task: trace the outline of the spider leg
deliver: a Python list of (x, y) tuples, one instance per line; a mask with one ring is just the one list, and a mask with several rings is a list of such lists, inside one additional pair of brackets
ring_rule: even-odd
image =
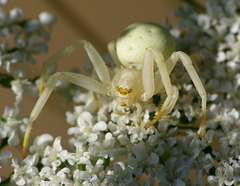
[(28, 142), (30, 135), (33, 123), (37, 118), (38, 116), (45, 104), (52, 92), (58, 80), (65, 80), (92, 91), (101, 94), (106, 94), (107, 90), (106, 84), (104, 84), (94, 79), (80, 74), (69, 72), (57, 72), (51, 76), (50, 77), (47, 82), (46, 86), (38, 100), (35, 105), (30, 115), (30, 116), (27, 128), (25, 134), (23, 145), (23, 156), (26, 157), (26, 154), (28, 146)]
[[(93, 91), (93, 95), (95, 102), (95, 109), (98, 110), (99, 108), (98, 94), (94, 92)], [(93, 67), (91, 74), (91, 77), (94, 79), (98, 80), (99, 79), (97, 75), (96, 71)], [(109, 76), (110, 74), (110, 79), (112, 79), (114, 75), (114, 72), (107, 66), (106, 66), (108, 70)]]
[(117, 114), (118, 115), (124, 115), (127, 114), (123, 112), (118, 109), (120, 105), (118, 104), (120, 103), (116, 102), (113, 107), (113, 113)]
[[(163, 84), (160, 73), (157, 73), (155, 76), (154, 80), (155, 86), (155, 88), (154, 95), (162, 91), (164, 87), (163, 88)], [(169, 57), (165, 63), (168, 73), (169, 74), (170, 74), (177, 62), (176, 58), (173, 56), (171, 57)]]
[(198, 138), (201, 139), (203, 135), (206, 121), (206, 92), (198, 75), (195, 69), (192, 64), (192, 62), (189, 56), (186, 54), (180, 51), (176, 52), (174, 52), (171, 56), (172, 59), (174, 59), (170, 62), (168, 62), (173, 64), (167, 64), (168, 69), (171, 73), (171, 71), (176, 63), (180, 59), (187, 71), (197, 90), (202, 100), (201, 104), (202, 112), (202, 118), (200, 128), (200, 132)]
[(179, 93), (178, 88), (174, 85), (172, 85), (173, 91), (173, 93), (174, 91), (173, 96), (170, 102), (164, 111), (163, 110), (162, 116), (168, 115), (173, 109), (178, 99)]
[(115, 64), (118, 68), (119, 69), (120, 69), (122, 65), (119, 59), (118, 58), (116, 51), (116, 43), (114, 42), (109, 42), (107, 48), (108, 46), (108, 50)]
[[(203, 134), (206, 121), (206, 92), (198, 75), (192, 64), (192, 62), (189, 56), (184, 53), (180, 51), (178, 52), (174, 52), (169, 58), (166, 62), (165, 65), (161, 66), (161, 68), (166, 69), (169, 75), (171, 73), (174, 67), (179, 60), (179, 58), (182, 62), (187, 71), (195, 86), (202, 100), (201, 106), (202, 108), (202, 118), (200, 128), (199, 139), (202, 139)], [(165, 101), (162, 107), (159, 112), (155, 117), (149, 124), (144, 127), (147, 128), (154, 124), (161, 116), (166, 114), (169, 113), (174, 106), (176, 102), (178, 96), (178, 92), (173, 85), (173, 87), (172, 87), (175, 93), (173, 95), (173, 100), (170, 101), (168, 106), (164, 108), (166, 110), (163, 110), (164, 104), (166, 103), (167, 99)], [(156, 62), (157, 62), (160, 73), (160, 77), (158, 74), (155, 78), (155, 89), (154, 94), (158, 93), (162, 88), (163, 84), (165, 87), (164, 82), (165, 82), (169, 83), (163, 79), (163, 76), (160, 70), (160, 65), (158, 65), (163, 63), (159, 63), (155, 57)], [(155, 53), (159, 53), (155, 50), (151, 49), (153, 54)]]
[[(148, 76), (144, 76), (145, 71), (149, 71), (150, 73), (150, 69), (146, 70), (145, 67), (145, 63), (144, 61), (143, 70), (143, 82), (144, 90), (147, 91), (146, 87), (151, 90), (147, 92), (150, 93), (149, 96), (154, 94), (154, 90), (155, 86), (153, 76), (153, 68), (154, 60), (156, 61), (160, 75), (161, 75), (161, 79), (167, 94), (167, 97), (162, 105), (162, 106), (159, 112), (149, 124), (144, 127), (146, 129), (153, 125), (160, 118), (167, 113), (169, 113), (174, 106), (178, 97), (178, 93), (177, 88), (172, 86), (167, 68), (163, 57), (162, 53), (157, 50), (152, 48), (148, 48), (145, 55), (146, 59), (147, 62), (148, 60), (148, 68), (151, 68), (151, 78), (150, 78), (148, 74)], [(149, 81), (147, 77), (148, 77), (152, 80), (150, 81), (152, 82), (146, 82)], [(146, 86), (147, 84), (148, 83), (148, 86)]]
[[(99, 108), (98, 94), (94, 92), (92, 92), (95, 102), (95, 109), (98, 110)], [(93, 68), (92, 70), (91, 77), (94, 79), (98, 79), (95, 69)]]
[(75, 51), (81, 47), (83, 46), (87, 53), (100, 80), (100, 81), (105, 82), (109, 82), (110, 80), (109, 70), (107, 68), (102, 58), (95, 48), (94, 48), (92, 44), (84, 40), (77, 40), (59, 52), (54, 55), (46, 61), (45, 62), (42, 69), (40, 84), (39, 90), (40, 94), (41, 94), (44, 88), (45, 77), (46, 71), (51, 65), (56, 64), (59, 60)]
[(142, 68), (142, 80), (144, 92), (141, 96), (141, 100), (144, 101), (146, 101), (150, 99), (154, 94), (155, 85), (154, 82), (154, 60), (152, 54), (147, 50), (145, 54), (144, 61)]

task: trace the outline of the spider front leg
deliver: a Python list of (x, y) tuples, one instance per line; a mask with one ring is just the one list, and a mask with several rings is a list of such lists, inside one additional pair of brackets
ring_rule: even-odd
[(37, 118), (39, 114), (43, 108), (45, 104), (52, 92), (58, 80), (65, 80), (84, 88), (100, 94), (106, 94), (107, 90), (106, 86), (108, 85), (103, 84), (96, 80), (80, 74), (69, 72), (57, 72), (51, 76), (48, 81), (45, 88), (42, 93), (35, 105), (30, 115), (30, 116), (27, 128), (25, 134), (23, 145), (23, 156), (26, 157), (26, 153), (28, 146), (28, 142), (30, 135), (33, 123)]
[[(29, 121), (25, 135), (23, 145), (23, 153), (25, 157), (28, 145), (28, 141), (31, 131), (33, 122), (36, 120), (47, 100), (55, 86), (56, 82), (61, 79), (66, 80), (82, 87), (93, 91), (94, 92), (102, 94), (106, 94), (107, 90), (108, 83), (110, 82), (110, 71), (105, 64), (103, 60), (99, 54), (93, 46), (88, 42), (84, 40), (78, 40), (73, 43), (56, 54), (49, 59), (44, 64), (42, 71), (40, 87), (40, 92), (42, 92), (30, 115)], [(76, 50), (82, 46), (84, 47), (92, 63), (96, 73), (99, 79), (102, 83), (101, 83), (94, 79), (89, 77), (78, 74), (68, 72), (56, 73), (50, 77), (44, 90), (44, 82), (46, 69), (50, 66), (57, 63), (60, 59)]]
[[(167, 96), (167, 97), (162, 106), (158, 114), (154, 116), (154, 118), (149, 124), (144, 127), (146, 129), (153, 125), (154, 123), (164, 115), (165, 115), (171, 112), (178, 98), (178, 91), (177, 87), (172, 85), (170, 79), (169, 75), (163, 56), (161, 52), (157, 50), (152, 48), (148, 48), (145, 54), (145, 58), (143, 66), (143, 73), (142, 71), (143, 77), (142, 76), (143, 81), (143, 85), (145, 93), (145, 99), (149, 99), (153, 96), (155, 92), (155, 88), (159, 90), (163, 83)], [(154, 60), (156, 61), (157, 65), (160, 75), (162, 83), (158, 85), (155, 86), (154, 79)]]
[(207, 100), (206, 96), (206, 92), (198, 75), (195, 69), (192, 64), (192, 62), (189, 56), (183, 52), (179, 51), (178, 52), (174, 52), (171, 56), (171, 60), (172, 59), (167, 65), (169, 68), (168, 70), (171, 72), (176, 63), (180, 59), (187, 71), (197, 90), (202, 100), (201, 104), (202, 110), (202, 117), (200, 126), (200, 130), (198, 138), (201, 140), (203, 135), (206, 121), (206, 104)]
[[(206, 92), (198, 75), (192, 64), (192, 62), (189, 56), (184, 53), (180, 51), (178, 52), (174, 52), (164, 64), (160, 60), (159, 63), (155, 57), (155, 59), (158, 65), (158, 69), (159, 67), (163, 68), (164, 73), (165, 71), (165, 67), (169, 75), (171, 73), (174, 67), (179, 60), (179, 58), (182, 62), (187, 71), (197, 90), (202, 100), (201, 104), (202, 110), (202, 118), (200, 128), (199, 139), (202, 139), (203, 134), (206, 121)], [(164, 113), (166, 111), (162, 111), (162, 107), (159, 112), (155, 117), (145, 128), (147, 128), (154, 124)], [(167, 110), (171, 111), (176, 102), (178, 96), (178, 94), (176, 91), (175, 95), (177, 95), (172, 97), (176, 99), (176, 100), (172, 100), (169, 104), (166, 109)], [(160, 54), (157, 50), (151, 49), (153, 55), (159, 55), (159, 58), (161, 59)], [(163, 85), (165, 81), (168, 85), (168, 82), (163, 79), (162, 79)], [(161, 77), (162, 78), (163, 78), (161, 71), (159, 69)], [(161, 84), (158, 88), (157, 89), (159, 90), (162, 86)], [(178, 90), (173, 87), (174, 91)], [(166, 103), (166, 99), (163, 105)], [(166, 90), (166, 86), (164, 84), (165, 88)], [(163, 74), (166, 75), (166, 74), (167, 73)]]

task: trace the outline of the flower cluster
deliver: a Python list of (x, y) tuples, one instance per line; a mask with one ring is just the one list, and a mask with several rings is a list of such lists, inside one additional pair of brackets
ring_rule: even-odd
[[(23, 11), (19, 8), (15, 8), (9, 11), (7, 15), (5, 14), (4, 9), (0, 8), (0, 36), (5, 39), (0, 45), (0, 56), (1, 54), (0, 63), (1, 67), (9, 72), (12, 71), (11, 64), (18, 62), (31, 61), (29, 62), (35, 63), (34, 55), (37, 54), (48, 51), (48, 48), (46, 42), (50, 40), (50, 36), (48, 30), (47, 32), (46, 27), (49, 27), (55, 24), (57, 20), (56, 16), (53, 15), (46, 12), (42, 12), (36, 19), (26, 20), (22, 19)], [(14, 36), (12, 41), (13, 45), (8, 40), (10, 36)]]
[[(0, 135), (1, 141), (0, 150), (7, 145), (12, 146), (18, 145), (22, 143), (28, 121), (28, 118), (21, 118), (22, 104), (22, 100), (23, 94), (27, 94), (31, 96), (38, 96), (37, 81), (34, 81), (26, 79), (26, 71), (21, 67), (14, 69), (10, 65), (14, 63), (28, 61), (35, 62), (34, 55), (48, 51), (47, 43), (50, 39), (49, 29), (56, 23), (56, 16), (43, 11), (36, 19), (22, 19), (23, 11), (19, 8), (11, 9), (7, 15), (2, 7), (0, 8), (0, 35), (1, 39), (0, 48), (0, 68), (3, 69), (0, 75), (0, 85), (7, 88), (11, 88), (11, 89), (15, 96), (15, 101), (14, 106), (5, 106), (4, 111), (1, 115), (0, 120)], [(12, 153), (8, 151), (2, 151), (0, 154), (0, 165), (8, 163), (8, 159), (12, 157)], [(3, 5), (7, 3), (7, 0), (1, 0), (0, 4)], [(8, 73), (4, 73), (5, 70)]]
[[(187, 73), (183, 71), (181, 65), (177, 64), (171, 75), (171, 80), (179, 89), (179, 99), (172, 113), (163, 117), (152, 127), (145, 131), (144, 127), (159, 110), (160, 106), (166, 95), (155, 95), (152, 100), (142, 103), (142, 122), (140, 126), (136, 125), (136, 108), (125, 109), (126, 115), (118, 115), (113, 113), (114, 99), (103, 95), (98, 95), (99, 109), (95, 108), (96, 97), (91, 92), (85, 93), (69, 84), (61, 81), (57, 86), (56, 91), (62, 93), (63, 99), (70, 100), (76, 105), (73, 111), (66, 112), (66, 120), (69, 125), (67, 134), (71, 136), (68, 147), (61, 146), (61, 137), (53, 138), (49, 133), (36, 137), (29, 149), (30, 153), (21, 163), (14, 157), (12, 161), (13, 172), (11, 181), (18, 185), (140, 185), (144, 182), (144, 185), (203, 185), (206, 181), (211, 185), (240, 185), (240, 179), (240, 131), (239, 127), (240, 123), (240, 99), (239, 95), (240, 77), (239, 71), (240, 67), (240, 4), (238, 0), (206, 0), (206, 7), (202, 7), (194, 1), (175, 11), (176, 16), (182, 18), (177, 27), (173, 28), (167, 24), (176, 40), (177, 48), (192, 56), (195, 62), (195, 66), (206, 89), (208, 104), (206, 129), (202, 141), (197, 140), (197, 132), (200, 115), (200, 98)], [(22, 93), (37, 95), (37, 83), (25, 79), (23, 69), (16, 71), (11, 86), (12, 90), (16, 95), (15, 108), (6, 108), (1, 120), (0, 131), (0, 137), (7, 139), (8, 145), (15, 145), (21, 142), (28, 118), (19, 118)], [(0, 164), (5, 163), (11, 156), (11, 152), (1, 152), (0, 157)], [(50, 24), (44, 17), (49, 14), (44, 14), (37, 19), (41, 24), (43, 19)], [(91, 67), (86, 70), (92, 72)]]
[(206, 138), (208, 135), (211, 151), (211, 159), (219, 162), (219, 166), (213, 166), (214, 170), (207, 179), (211, 185), (239, 185), (239, 175), (236, 168), (239, 162), (239, 144), (238, 140), (239, 132), (239, 110), (240, 102), (239, 89), (240, 51), (240, 11), (239, 13), (240, 4), (238, 0), (221, 1), (208, 0), (206, 3), (206, 12), (196, 13), (193, 7), (188, 4), (183, 8), (176, 11), (176, 15), (183, 18), (177, 29), (173, 29), (172, 32), (177, 38), (179, 49), (183, 50), (188, 53), (195, 54), (198, 61), (199, 73), (207, 91), (208, 95), (207, 127)]

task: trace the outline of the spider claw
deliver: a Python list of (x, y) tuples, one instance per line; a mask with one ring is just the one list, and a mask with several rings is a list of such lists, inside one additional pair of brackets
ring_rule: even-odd
[(204, 122), (202, 123), (201, 123), (199, 136), (198, 137), (199, 140), (202, 140), (203, 135), (204, 131), (205, 126), (204, 128), (205, 124)]
[(202, 112), (202, 120), (200, 126), (200, 132), (198, 138), (199, 140), (203, 140), (202, 139), (204, 132), (206, 120), (206, 113), (204, 109)]

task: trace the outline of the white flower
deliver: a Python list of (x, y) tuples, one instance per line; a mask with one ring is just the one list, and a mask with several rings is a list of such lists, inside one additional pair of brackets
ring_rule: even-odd
[(12, 21), (16, 21), (21, 17), (22, 17), (23, 12), (22, 11), (20, 8), (15, 8), (11, 10), (10, 11), (8, 17), (9, 15), (9, 17)]
[(8, 1), (9, 0), (0, 0), (0, 4), (6, 4)]
[(53, 141), (53, 137), (49, 134), (42, 134), (42, 135), (35, 138), (33, 144), (29, 149), (29, 152), (30, 150), (31, 154), (38, 153), (39, 156), (42, 157), (43, 157), (44, 153), (44, 149), (45, 149), (49, 142)]
[[(16, 97), (15, 103), (15, 107), (13, 108), (9, 106), (6, 106), (3, 114), (2, 117), (0, 128), (0, 137), (3, 138), (8, 138), (8, 143), (10, 146), (14, 146), (19, 144), (22, 140), (25, 133), (26, 127), (28, 121), (27, 118), (25, 118), (21, 119), (20, 116), (22, 108), (21, 104), (22, 98), (23, 93), (25, 92), (31, 94), (36, 94), (36, 91), (33, 91), (37, 88), (34, 85), (30, 84), (28, 80), (23, 80), (17, 79), (11, 82), (12, 87), (11, 88), (14, 93), (15, 93)], [(15, 72), (15, 75), (20, 75), (24, 72), (20, 69)], [(32, 89), (28, 87), (30, 87), (35, 87)]]
[(63, 168), (57, 172), (56, 172), (52, 169), (51, 168), (46, 166), (45, 168), (44, 166), (39, 174), (42, 180), (40, 183), (40, 185), (45, 186), (45, 185), (47, 186), (64, 185), (68, 186), (72, 185), (72, 181), (68, 179), (68, 175), (70, 172), (70, 171), (67, 167)]
[(22, 119), (18, 119), (19, 110), (6, 106), (2, 118), (3, 118), (0, 122), (1, 122), (0, 129), (0, 137), (3, 138), (8, 138), (8, 143), (10, 146), (14, 146), (19, 144), (23, 138), (26, 128), (27, 122), (28, 122), (26, 118)]
[(130, 134), (130, 141), (133, 145), (134, 144), (146, 138), (148, 134), (153, 134), (154, 130), (155, 130), (154, 127), (152, 127), (146, 130), (144, 129), (144, 125), (142, 122), (141, 126), (136, 125), (132, 126), (127, 126), (128, 134), (129, 136)]
[(12, 166), (14, 169), (14, 174), (12, 178), (12, 182), (13, 180), (16, 184), (21, 186), (26, 185), (38, 185), (40, 180), (41, 180), (39, 177), (39, 172), (37, 167), (36, 166), (39, 160), (39, 158), (37, 154), (33, 154), (35, 155), (29, 155), (26, 159), (25, 158), (19, 166), (17, 158), (13, 158), (12, 161)]
[(80, 183), (83, 185), (100, 185), (102, 182), (102, 185), (105, 185), (106, 181), (104, 180), (105, 174), (103, 171), (104, 166), (103, 165), (103, 161), (104, 160), (100, 159), (96, 162), (95, 166), (90, 163), (86, 164), (86, 170), (75, 170), (73, 175), (73, 179), (75, 183)]
[(56, 23), (57, 21), (57, 17), (54, 15), (47, 12), (41, 12), (38, 17), (41, 24), (46, 25), (52, 25)]
[(107, 128), (107, 126), (105, 122), (101, 121), (99, 122), (94, 125), (92, 130), (95, 131), (105, 131)]
[(75, 106), (74, 108), (74, 112), (72, 113), (68, 111), (67, 110), (66, 114), (67, 120), (66, 118), (67, 122), (71, 125), (74, 125), (80, 113), (84, 111), (84, 107), (80, 106)]
[(211, 22), (210, 24), (211, 20), (210, 16), (209, 16), (205, 14), (201, 14), (197, 17), (198, 25), (205, 31), (207, 31), (209, 28), (211, 24)]
[(132, 176), (133, 172), (132, 173), (132, 168), (128, 166), (126, 168), (122, 162), (116, 162), (114, 165), (114, 174), (109, 174), (107, 180), (108, 178), (108, 182), (112, 183), (114, 185), (129, 185), (133, 184), (134, 186), (134, 181), (135, 181)]
[[(12, 157), (12, 153), (10, 151), (6, 150), (2, 151), (4, 152), (0, 152), (0, 169), (3, 167), (1, 165), (8, 163), (10, 157), (11, 158)], [(1, 182), (1, 175), (0, 177), (0, 184)]]
[(0, 152), (0, 165), (2, 165), (8, 163), (10, 157), (11, 158), (12, 157), (12, 153), (10, 151), (6, 150), (2, 151), (4, 152)]
[[(57, 167), (61, 165), (61, 162), (65, 162), (64, 161), (66, 158), (67, 154), (65, 154), (65, 151), (67, 150), (63, 150), (63, 149), (60, 143), (61, 143), (61, 137), (57, 137), (54, 141), (53, 146), (47, 146), (44, 150), (44, 156), (42, 160), (43, 165), (46, 166), (52, 166), (52, 168), (54, 171), (58, 168)], [(65, 156), (63, 155), (64, 153), (65, 155)]]
[(78, 137), (80, 139), (85, 141), (86, 139), (89, 142), (93, 142), (97, 140), (98, 137), (96, 133), (92, 133), (93, 121), (92, 123), (93, 118), (92, 114), (86, 111), (79, 114), (77, 120), (77, 127), (73, 127), (68, 130), (68, 134), (70, 135), (74, 134), (74, 136)]

